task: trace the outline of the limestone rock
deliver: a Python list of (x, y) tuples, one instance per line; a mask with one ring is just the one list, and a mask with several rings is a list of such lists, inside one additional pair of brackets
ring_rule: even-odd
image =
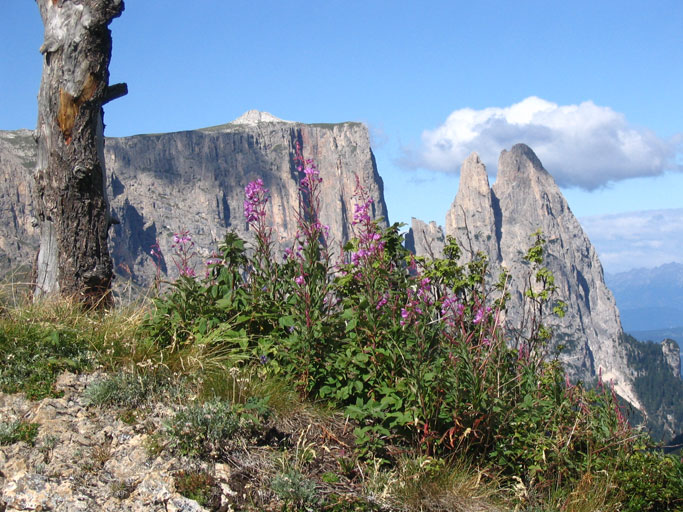
[(443, 229), (433, 221), (428, 224), (416, 218), (412, 218), (411, 223), (411, 227), (405, 239), (405, 245), (408, 250), (419, 256), (426, 256), (432, 258), (442, 258), (444, 254), (445, 239)]
[(258, 125), (260, 123), (269, 123), (273, 122), (278, 123), (291, 123), (291, 121), (286, 121), (278, 118), (267, 112), (263, 112), (256, 110), (250, 110), (238, 118), (231, 122), (235, 124)]
[(664, 339), (661, 343), (662, 352), (667, 365), (675, 377), (680, 378), (681, 376), (681, 357), (679, 345), (672, 339)]
[(241, 117), (242, 121), (204, 130), (155, 135), (145, 135), (107, 140), (105, 151), (107, 167), (110, 173), (111, 205), (121, 223), (114, 227), (112, 238), (114, 264), (118, 273), (131, 276), (136, 283), (149, 284), (157, 271), (149, 253), (153, 243), (158, 243), (164, 256), (161, 269), (174, 276), (171, 245), (173, 233), (189, 230), (198, 247), (208, 252), (208, 248), (216, 248), (229, 228), (250, 239), (244, 216), (244, 186), (260, 177), (271, 194), (267, 209), (276, 249), (281, 249), (295, 236), (300, 209), (298, 195), (302, 174), (297, 171), (294, 159), (296, 142), (300, 144), (304, 157), (314, 159), (323, 180), (321, 203), (321, 222), (329, 226), (332, 246), (338, 247), (350, 239), (356, 178), (374, 200), (372, 216), (387, 218), (382, 181), (377, 171), (366, 128), (357, 122), (326, 125), (308, 125), (281, 121), (267, 114), (252, 111)]
[(490, 259), (497, 262), (500, 258), (499, 237), (496, 229), (495, 212), (499, 209), (490, 188), (486, 169), (476, 153), (472, 153), (464, 162), (461, 167), (460, 186), (453, 203), (446, 216), (446, 233), (456, 238), (465, 255), (470, 259), (478, 252), (482, 252), (488, 255)]
[(32, 173), (36, 161), (37, 145), (30, 130), (18, 130), (16, 131), (0, 131), (0, 269), (31, 268), (38, 246), (38, 234), (33, 222), (31, 202), (33, 184)]
[[(169, 407), (159, 406), (146, 416), (145, 424), (131, 425), (123, 422), (114, 410), (88, 408), (83, 392), (87, 385), (95, 380), (103, 378), (102, 374), (82, 375), (64, 374), (57, 381), (56, 388), (64, 393), (64, 397), (32, 402), (19, 395), (0, 394), (0, 421), (7, 422), (21, 419), (38, 424), (38, 435), (33, 446), (22, 442), (0, 447), (0, 510), (11, 512), (27, 510), (52, 510), (60, 512), (104, 510), (139, 511), (174, 511), (197, 512), (206, 510), (194, 501), (179, 494), (175, 488), (174, 475), (178, 470), (187, 468), (188, 462), (167, 454), (162, 457), (151, 457), (146, 447), (149, 436), (147, 428), (159, 430), (172, 411)], [(212, 469), (205, 463), (206, 471)]]
[(551, 176), (542, 166), (535, 154), (526, 145), (516, 145), (509, 151), (501, 154), (497, 181), (491, 189), (499, 202), (502, 217), (500, 241), (502, 264), (508, 267), (517, 281), (515, 289), (523, 290), (521, 278), (525, 272), (520, 260), (521, 252), (530, 245), (530, 234), (540, 229), (547, 241), (545, 263), (555, 276), (558, 294), (569, 305), (565, 317), (554, 322), (557, 339), (571, 348), (566, 361), (574, 370), (576, 375), (586, 379), (602, 369), (603, 377), (606, 381), (613, 380), (617, 391), (634, 405), (640, 406), (632, 385), (633, 374), (628, 367), (625, 347), (621, 343), (622, 330), (615, 301), (605, 284), (603, 270), (596, 252)]

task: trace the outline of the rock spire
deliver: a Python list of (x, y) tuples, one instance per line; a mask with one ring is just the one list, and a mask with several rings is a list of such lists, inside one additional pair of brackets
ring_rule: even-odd
[(613, 381), (617, 392), (638, 408), (640, 403), (633, 387), (634, 372), (630, 369), (618, 312), (613, 296), (605, 285), (603, 270), (595, 250), (570, 209), (559, 188), (531, 149), (522, 143), (500, 154), (497, 180), (490, 188), (485, 166), (474, 152), (462, 164), (459, 190), (446, 217), (446, 236), (454, 237), (463, 251), (463, 261), (482, 251), (489, 257), (491, 271), (495, 276), (504, 266), (510, 273), (508, 318), (513, 322), (521, 316), (524, 300), (523, 293), (529, 282), (530, 268), (522, 258), (534, 241), (531, 235), (540, 229), (546, 241), (544, 263), (554, 274), (559, 297), (568, 304), (565, 318), (549, 317), (548, 322), (555, 332), (555, 343), (566, 346), (561, 357), (570, 376), (575, 379), (591, 380), (600, 372), (604, 381)]

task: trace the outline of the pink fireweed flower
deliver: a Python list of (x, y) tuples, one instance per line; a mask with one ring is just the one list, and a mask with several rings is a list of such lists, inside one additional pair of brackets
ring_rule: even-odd
[(305, 284), (305, 277), (302, 275), (298, 275), (294, 280), (296, 284), (301, 286)]
[(441, 311), (442, 315), (446, 315), (454, 304), (457, 304), (457, 298), (455, 297), (448, 297), (448, 296), (443, 299), (441, 306)]
[(425, 278), (421, 280), (419, 288), (417, 292), (417, 296), (426, 304), (431, 305), (433, 301), (430, 294), (431, 290), (430, 282), (431, 284), (430, 278)]
[(315, 164), (312, 160), (309, 159), (305, 161), (306, 166), (302, 169), (305, 176), (301, 181), (301, 187), (306, 190), (310, 190), (312, 188), (317, 184), (322, 183), (322, 178), (320, 178), (318, 169)]
[(244, 213), (246, 219), (248, 223), (253, 223), (266, 216), (265, 206), (268, 201), (267, 190), (263, 185), (262, 179), (258, 178), (258, 179), (247, 184), (245, 188)]
[(402, 319), (400, 320), (400, 324), (401, 326), (405, 326), (408, 319), (410, 315), (408, 311), (404, 308), (402, 308), (401, 311), (401, 315)]
[(311, 193), (317, 187), (315, 186), (323, 181), (319, 175), (319, 171), (315, 163), (312, 159), (304, 159), (302, 152), (300, 143), (297, 141), (295, 149), (295, 157), (296, 167), (299, 172), (303, 172), (305, 176), (300, 183), (300, 189), (304, 192)]
[(159, 261), (164, 258), (163, 257), (160, 246), (159, 246), (158, 242), (151, 246), (150, 253), (150, 254), (155, 260)]
[(485, 320), (487, 315), (491, 312), (491, 308), (489, 307), (484, 308), (482, 305), (481, 309), (480, 307), (477, 312), (473, 321), (474, 324), (478, 324)]
[(185, 277), (196, 277), (196, 273), (193, 267), (186, 266), (184, 267), (179, 268), (179, 272), (180, 276)]
[(173, 237), (173, 241), (172, 248), (185, 249), (186, 246), (189, 246), (188, 249), (193, 247), (194, 243), (192, 240), (191, 236), (187, 230), (179, 233), (174, 233)]
[(414, 256), (412, 254), (411, 256), (410, 262), (408, 266), (408, 267), (411, 272), (416, 272), (417, 270), (417, 262)]
[(330, 227), (328, 225), (324, 225), (318, 220), (314, 222), (313, 222), (311, 226), (311, 228), (315, 231), (323, 234), (325, 238), (328, 238), (329, 236)]
[(174, 233), (173, 238), (173, 242), (171, 246), (174, 250), (174, 254), (172, 259), (181, 277), (196, 277), (196, 273), (192, 261), (198, 255), (194, 249), (195, 244), (190, 236), (189, 231), (186, 230), (179, 233)]
[(422, 307), (425, 302), (409, 288), (407, 291), (408, 295), (406, 304), (401, 310), (401, 315), (402, 319), (400, 322), (401, 327), (406, 325), (406, 324), (415, 322), (418, 317), (424, 314)]
[(376, 306), (376, 310), (380, 310), (381, 309), (387, 304), (388, 300), (388, 294), (384, 293), (378, 302)]
[(205, 264), (206, 266), (219, 265), (223, 263), (223, 262), (222, 258), (218, 255), (216, 254), (212, 254), (211, 257), (206, 260)]
[(441, 313), (444, 317), (450, 314), (460, 316), (464, 313), (464, 305), (458, 302), (458, 298), (454, 296), (452, 297), (446, 297), (443, 301), (441, 307)]
[(364, 203), (354, 204), (354, 212), (352, 224), (354, 225), (371, 222), (371, 219), (369, 213), (369, 209), (373, 202), (373, 198), (368, 198)]

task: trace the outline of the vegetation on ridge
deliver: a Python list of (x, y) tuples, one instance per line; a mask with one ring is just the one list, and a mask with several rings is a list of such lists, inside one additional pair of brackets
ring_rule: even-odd
[[(80, 313), (77, 307), (44, 321), (37, 313), (22, 322), (22, 309), (6, 309), (0, 325), (0, 355), (28, 365), (43, 360), (49, 342), (65, 352), (58, 361), (41, 362), (42, 390), (49, 390), (54, 374), (60, 370), (82, 371), (97, 365), (116, 371), (87, 390), (91, 404), (116, 406), (132, 422), (150, 402), (166, 398), (176, 410), (163, 429), (150, 436), (150, 454), (168, 452), (204, 460), (230, 462), (262, 486), (245, 487), (236, 508), (246, 510), (546, 510), (673, 510), (683, 508), (683, 463), (648, 449), (648, 437), (629, 426), (610, 387), (601, 383), (593, 390), (569, 383), (558, 361), (546, 359), (551, 332), (543, 326), (543, 315), (549, 310), (561, 315), (563, 305), (555, 300), (553, 275), (542, 266), (543, 240), (538, 233), (526, 257), (533, 286), (526, 292), (528, 322), (511, 330), (504, 323), (507, 276), (490, 285), (485, 256), (461, 266), (458, 247), (451, 241), (442, 260), (418, 260), (404, 250), (398, 225), (383, 230), (369, 217), (370, 202), (359, 185), (353, 223), (356, 236), (336, 262), (318, 213), (321, 177), (314, 164), (299, 157), (301, 185), (298, 233), (282, 259), (275, 255), (265, 214), (268, 195), (259, 179), (246, 188), (245, 217), (256, 240), (250, 250), (236, 235), (228, 234), (218, 255), (200, 272), (190, 234), (176, 234), (174, 260), (181, 274), (169, 292), (157, 298), (145, 318), (100, 312)], [(176, 476), (179, 490), (208, 507), (215, 508), (215, 483), (210, 475), (188, 470)], [(34, 389), (28, 373), (7, 369), (0, 370), (0, 384), (5, 392)], [(261, 462), (239, 465), (249, 452), (259, 453)]]

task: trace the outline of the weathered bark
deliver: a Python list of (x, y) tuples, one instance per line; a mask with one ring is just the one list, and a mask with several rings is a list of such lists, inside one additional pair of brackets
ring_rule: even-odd
[(93, 305), (107, 303), (112, 275), (112, 263), (108, 248), (109, 209), (105, 191), (103, 116), (102, 104), (126, 93), (125, 83), (109, 87), (109, 65), (111, 56), (112, 40), (108, 24), (124, 10), (123, 0), (36, 0), (45, 27), (44, 42), (39, 51), (44, 55), (42, 80), (38, 99), (39, 111), (36, 135), (38, 142), (38, 157), (35, 175), (35, 205), (40, 231), (40, 245), (35, 268), (35, 297), (60, 293)]

